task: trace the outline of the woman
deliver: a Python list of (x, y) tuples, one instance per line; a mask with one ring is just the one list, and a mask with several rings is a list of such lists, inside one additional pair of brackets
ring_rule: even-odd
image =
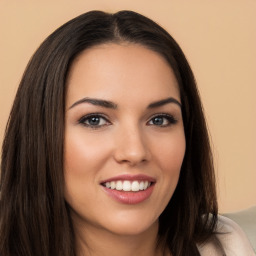
[(250, 247), (241, 230), (232, 222), (218, 216), (213, 165), (205, 121), (193, 74), (183, 53), (172, 37), (163, 29), (151, 20), (134, 12), (124, 11), (113, 14), (94, 11), (82, 15), (66, 23), (46, 39), (33, 56), (23, 76), (11, 113), (3, 145), (1, 169), (1, 206), (0, 255), (34, 255), (59, 255), (149, 255), (230, 255), (230, 249), (236, 243), (240, 249), (232, 255), (251, 255)]

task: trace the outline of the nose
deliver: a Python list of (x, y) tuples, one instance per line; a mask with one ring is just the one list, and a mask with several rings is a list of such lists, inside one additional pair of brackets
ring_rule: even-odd
[(125, 129), (121, 129), (118, 134), (116, 138), (114, 157), (117, 162), (120, 163), (127, 163), (128, 165), (133, 166), (137, 165), (141, 163), (149, 161), (151, 156), (149, 148), (147, 145), (147, 142), (145, 136), (141, 130), (137, 126), (136, 128), (126, 127)]

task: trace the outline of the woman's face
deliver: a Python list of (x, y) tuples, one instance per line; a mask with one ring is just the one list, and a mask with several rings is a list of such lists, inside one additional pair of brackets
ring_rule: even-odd
[(153, 228), (157, 228), (159, 215), (162, 213), (172, 196), (177, 184), (185, 151), (185, 140), (178, 85), (172, 70), (165, 60), (158, 54), (140, 45), (130, 44), (115, 44), (109, 43), (86, 50), (74, 61), (69, 74), (67, 85), (65, 133), (64, 171), (65, 179), (65, 198), (71, 209), (71, 214), (75, 223), (79, 223), (89, 230), (94, 229), (108, 231), (120, 235), (138, 234)]

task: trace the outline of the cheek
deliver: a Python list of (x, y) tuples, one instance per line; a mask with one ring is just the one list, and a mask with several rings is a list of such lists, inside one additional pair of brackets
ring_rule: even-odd
[(100, 138), (100, 135), (98, 136), (85, 135), (83, 128), (81, 131), (77, 130), (72, 132), (67, 129), (65, 138), (64, 159), (65, 194), (65, 197), (68, 202), (75, 207), (75, 205), (84, 203), (84, 196), (86, 195), (92, 198), (96, 196), (94, 189), (98, 186), (97, 182), (100, 171), (106, 163), (109, 156), (110, 151), (110, 147), (107, 141)]
[(168, 173), (171, 175), (177, 173), (179, 174), (183, 160), (185, 152), (185, 142), (183, 145), (182, 143), (177, 146), (168, 148), (161, 154), (160, 159), (163, 169), (168, 175)]
[(102, 139), (100, 135), (96, 136), (93, 136), (84, 132), (84, 128), (74, 130), (67, 128), (65, 136), (64, 159), (64, 167), (65, 189), (65, 198), (66, 200), (73, 210), (79, 212), (81, 208), (85, 209), (91, 205), (91, 199), (97, 198), (98, 176), (101, 170), (107, 161), (109, 154), (109, 146), (106, 140)]
[(97, 166), (98, 167), (103, 164), (104, 161), (108, 158), (109, 152), (109, 145), (107, 141), (101, 138), (101, 136), (95, 136), (85, 135), (83, 131), (77, 131), (72, 133), (67, 131), (65, 139), (65, 143), (64, 158), (65, 162), (64, 166), (66, 171), (71, 172), (78, 175), (88, 174), (88, 172), (97, 170)]
[(171, 197), (177, 185), (179, 179), (180, 171), (183, 161), (186, 149), (186, 145), (184, 133), (179, 132), (176, 136), (171, 136), (162, 141), (161, 145), (155, 148), (155, 152), (156, 161), (161, 170), (160, 178), (162, 187), (161, 193), (163, 193), (164, 200), (166, 204), (167, 204)]
[(174, 135), (176, 136), (171, 136), (168, 138), (163, 139), (161, 143), (157, 143), (155, 149), (155, 155), (156, 155), (158, 159), (158, 163), (161, 167), (161, 168), (167, 175), (169, 174), (171, 175), (177, 173), (179, 174), (185, 153), (186, 147), (185, 135), (184, 135), (183, 131), (181, 131)]
[(152, 151), (154, 166), (159, 170), (155, 190), (155, 194), (154, 203), (157, 209), (156, 216), (157, 218), (163, 212), (172, 197), (178, 183), (179, 178), (180, 174), (180, 170), (182, 165), (186, 147), (185, 138), (182, 128), (181, 130), (162, 137), (158, 135), (157, 141), (152, 141), (155, 147), (151, 147), (153, 151)]

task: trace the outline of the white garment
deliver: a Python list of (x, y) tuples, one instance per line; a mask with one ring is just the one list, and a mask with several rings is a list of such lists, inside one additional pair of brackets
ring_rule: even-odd
[[(199, 247), (199, 251), (202, 256), (224, 256), (222, 255), (229, 256), (256, 256), (245, 234), (241, 228), (233, 221), (223, 216), (218, 216), (217, 231), (220, 234), (216, 234), (217, 239), (213, 239), (204, 244)], [(215, 241), (218, 239), (225, 252), (223, 255), (223, 253)]]

